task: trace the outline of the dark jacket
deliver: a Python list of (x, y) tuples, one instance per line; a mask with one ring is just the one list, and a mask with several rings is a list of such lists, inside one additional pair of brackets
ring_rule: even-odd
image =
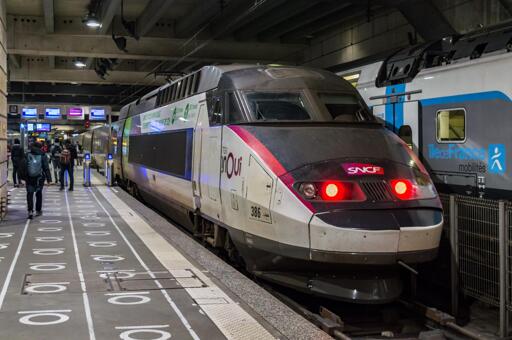
[(22, 149), (20, 144), (14, 144), (11, 149), (11, 158), (14, 166), (18, 167), (20, 162), (23, 158), (23, 149)]
[[(49, 183), (52, 181), (51, 174), (49, 167), (48, 157), (46, 155), (41, 149), (33, 146), (30, 151), (33, 155), (42, 155), (42, 176), (38, 177), (28, 177), (28, 175), (24, 176), (26, 177), (27, 191), (30, 192), (34, 192), (43, 187), (45, 179)], [(28, 156), (27, 158), (28, 152), (24, 159), (23, 165), (19, 165), (24, 169), (21, 169), (24, 174), (28, 174), (28, 166), (27, 162)]]
[(71, 144), (68, 144), (64, 146), (64, 148), (69, 150), (70, 152), (71, 159), (70, 162), (70, 166), (74, 166), (74, 162), (77, 157), (77, 153), (76, 148), (75, 146)]

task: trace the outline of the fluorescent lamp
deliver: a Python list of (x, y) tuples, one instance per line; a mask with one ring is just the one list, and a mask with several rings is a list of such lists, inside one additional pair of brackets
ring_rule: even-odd
[(102, 24), (94, 13), (88, 13), (82, 21), (84, 23), (89, 27), (94, 28), (102, 27), (101, 26)]
[(87, 66), (86, 65), (83, 61), (79, 60), (76, 60), (74, 63), (75, 66), (79, 68), (83, 68)]

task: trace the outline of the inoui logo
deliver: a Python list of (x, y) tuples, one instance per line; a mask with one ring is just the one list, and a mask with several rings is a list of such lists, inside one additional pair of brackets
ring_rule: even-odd
[(345, 171), (348, 175), (356, 176), (367, 175), (384, 175), (384, 168), (372, 164), (358, 163), (345, 163), (341, 165)]

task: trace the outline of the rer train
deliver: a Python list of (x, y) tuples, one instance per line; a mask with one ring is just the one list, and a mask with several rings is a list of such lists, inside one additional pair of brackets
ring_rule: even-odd
[(512, 52), (512, 26), (508, 25), (460, 36), (454, 36), (400, 50), (382, 61), (339, 73), (347, 79), (357, 80), (357, 88), (367, 104), (376, 116), (385, 121), (387, 126), (410, 144), (428, 169), (439, 191), (493, 198), (509, 198), (512, 191), (512, 167), (509, 163), (512, 156), (512, 140), (510, 129), (512, 122)]
[[(413, 264), (432, 260), (437, 254), (443, 221), (440, 201), (427, 171), (407, 145), (377, 121), (356, 91), (349, 83), (330, 72), (302, 67), (231, 65), (227, 66), (207, 66), (174, 82), (165, 85), (122, 108), (119, 121), (112, 125), (114, 172), (118, 182), (213, 246), (225, 249), (230, 257), (240, 260), (252, 274), (263, 279), (309, 293), (357, 303), (384, 303), (395, 299), (401, 294), (400, 264)], [(105, 138), (104, 134), (93, 132), (92, 144), (96, 146), (96, 138)], [(98, 141), (100, 146), (108, 141)]]

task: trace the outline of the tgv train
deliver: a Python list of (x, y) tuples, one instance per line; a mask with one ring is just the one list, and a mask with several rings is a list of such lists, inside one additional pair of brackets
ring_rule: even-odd
[(91, 166), (96, 169), (100, 171), (104, 170), (105, 161), (108, 154), (112, 152), (112, 147), (116, 141), (109, 143), (110, 133), (110, 128), (107, 126), (100, 126), (85, 132), (79, 135), (74, 138), (74, 142), (78, 142), (82, 146), (84, 155), (86, 153), (91, 154)]
[[(208, 66), (154, 91), (121, 109), (119, 121), (112, 125), (114, 169), (117, 180), (131, 192), (162, 211), (214, 247), (224, 248), (230, 257), (241, 260), (250, 272), (263, 279), (309, 293), (360, 303), (382, 303), (398, 298), (402, 288), (398, 261), (413, 264), (431, 260), (436, 256), (443, 222), (440, 202), (426, 170), (406, 144), (376, 121), (356, 91), (348, 82), (329, 72), (309, 68), (231, 65), (227, 66)], [(105, 135), (94, 132), (91, 144)]]
[(374, 115), (385, 121), (387, 126), (410, 144), (429, 170), (439, 190), (495, 198), (508, 198), (512, 189), (512, 167), (507, 165), (512, 155), (511, 125), (512, 121), (512, 53), (512, 30), (509, 25), (462, 36), (456, 36), (407, 48), (392, 55), (383, 62), (374, 63), (361, 68), (339, 73), (348, 79), (357, 80), (357, 88), (367, 104), (372, 108)]

